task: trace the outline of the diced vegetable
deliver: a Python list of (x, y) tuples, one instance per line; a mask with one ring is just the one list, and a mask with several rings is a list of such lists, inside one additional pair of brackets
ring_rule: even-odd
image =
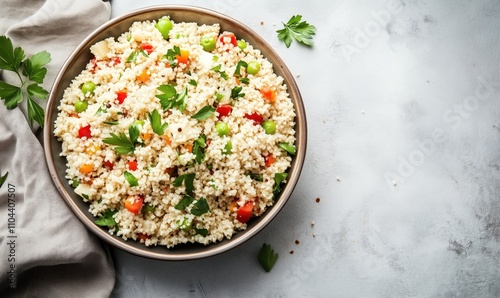
[(86, 101), (79, 100), (75, 102), (74, 106), (77, 113), (80, 113), (86, 110), (88, 106), (88, 102)]
[(189, 51), (182, 49), (180, 51), (180, 55), (176, 55), (175, 58), (176, 58), (178, 63), (181, 64), (187, 64), (189, 60)]
[(118, 91), (117, 93), (116, 91), (117, 99), (118, 103), (121, 104), (124, 102), (128, 95), (126, 91)]
[(269, 154), (264, 157), (265, 161), (265, 165), (266, 167), (270, 167), (276, 160), (274, 156), (271, 154)]
[(87, 174), (93, 171), (93, 165), (91, 164), (85, 164), (81, 166), (80, 165), (79, 172), (83, 174)]
[(276, 91), (267, 86), (265, 86), (260, 89), (260, 92), (263, 98), (267, 101), (272, 103), (275, 102), (276, 98)]
[(217, 121), (215, 128), (219, 136), (224, 136), (229, 135), (230, 129), (229, 131), (229, 127), (226, 123), (219, 121), (218, 123)]
[(138, 235), (137, 233), (137, 239), (141, 242), (145, 242), (148, 238), (149, 240), (149, 235), (143, 233), (139, 233)]
[(247, 223), (251, 217), (252, 216), (252, 212), (255, 204), (253, 201), (247, 201), (243, 206), (238, 209), (236, 219), (242, 223)]
[(110, 50), (108, 44), (106, 40), (102, 40), (91, 46), (90, 49), (91, 52), (97, 59), (102, 60), (106, 58)]
[(216, 38), (213, 36), (206, 35), (202, 37), (200, 43), (203, 48), (204, 51), (210, 52), (214, 50), (216, 46)]
[(173, 28), (173, 25), (172, 21), (168, 18), (166, 17), (159, 20), (158, 21), (156, 25), (156, 27), (162, 35), (164, 39), (168, 39), (170, 30)]
[(137, 80), (143, 83), (147, 83), (149, 81), (150, 75), (146, 72), (148, 71), (144, 70), (137, 76)]
[(127, 163), (129, 170), (133, 171), (137, 170), (137, 161), (133, 160), (135, 161), (128, 161)]
[(113, 170), (114, 166), (114, 165), (111, 161), (105, 160), (104, 162), (104, 166), (110, 170)]
[(245, 118), (252, 120), (254, 125), (261, 125), (263, 121), (263, 119), (261, 115), (255, 112), (248, 114), (245, 114)]
[(237, 42), (236, 38), (234, 34), (230, 32), (224, 32), (220, 35), (219, 40), (220, 42), (224, 44), (231, 44), (235, 47), (237, 46)]
[(232, 106), (228, 104), (222, 104), (224, 105), (219, 105), (216, 110), (217, 114), (218, 112), (218, 117), (219, 119), (223, 117), (227, 116), (231, 113), (232, 109)]
[(89, 82), (85, 82), (81, 87), (81, 90), (84, 95), (86, 96), (91, 95), (93, 94), (96, 87), (95, 83), (88, 81)]
[(266, 134), (270, 134), (271, 135), (275, 134), (276, 130), (276, 125), (274, 121), (270, 120), (267, 120), (262, 123), (262, 126)]
[(83, 137), (90, 138), (91, 136), (91, 127), (92, 126), (88, 125), (80, 128), (78, 132), (78, 137), (81, 138), (85, 138)]
[(153, 51), (153, 46), (151, 44), (147, 43), (142, 43), (140, 46), (142, 50), (148, 54), (151, 54)]
[(247, 43), (243, 40), (238, 40), (237, 42), (237, 46), (242, 50), (243, 50), (247, 47)]
[(257, 74), (260, 70), (260, 66), (259, 62), (255, 61), (250, 61), (252, 62), (249, 62), (246, 70), (248, 74), (252, 74), (253, 75)]
[(233, 149), (232, 142), (230, 141), (228, 141), (225, 145), (223, 150), (222, 151), (223, 154), (231, 154), (232, 152), (232, 147)]
[(142, 196), (138, 195), (133, 195), (135, 196), (129, 196), (125, 201), (124, 205), (126, 209), (132, 213), (137, 214), (139, 213), (139, 211), (143, 205), (144, 199)]

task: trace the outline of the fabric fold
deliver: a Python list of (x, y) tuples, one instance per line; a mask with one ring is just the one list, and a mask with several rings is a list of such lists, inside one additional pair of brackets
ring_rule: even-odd
[[(107, 248), (81, 224), (69, 209), (53, 184), (46, 164), (42, 146), (34, 134), (39, 127), (30, 127), (27, 118), (26, 101), (14, 110), (7, 110), (2, 100), (0, 104), (0, 175), (9, 174), (0, 191), (0, 297), (108, 297), (113, 289), (115, 278), (113, 264)], [(7, 35), (15, 45), (23, 48), (27, 57), (44, 49), (51, 54), (52, 61), (47, 65), (47, 73), (43, 85), (46, 90), (50, 89), (59, 70), (69, 55), (84, 38), (99, 26), (109, 20), (111, 11), (109, 3), (98, 0), (80, 1), (54, 0), (41, 1), (37, 0), (23, 1), (0, 0), (0, 35)], [(14, 85), (19, 85), (19, 79), (9, 71), (1, 71), (0, 79)], [(46, 102), (39, 102), (45, 108)]]

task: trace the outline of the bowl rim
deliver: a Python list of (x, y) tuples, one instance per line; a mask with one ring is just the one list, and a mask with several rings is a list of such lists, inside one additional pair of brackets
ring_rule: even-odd
[[(258, 233), (273, 220), (287, 202), (291, 195), (298, 181), (305, 159), (307, 143), (307, 123), (305, 109), (296, 81), (290, 71), (274, 49), (258, 34), (246, 25), (237, 20), (222, 13), (202, 7), (187, 5), (157, 5), (146, 7), (129, 12), (111, 19), (97, 28), (89, 35), (73, 50), (60, 69), (52, 86), (47, 104), (43, 135), (45, 159), (53, 182), (69, 208), (88, 230), (110, 245), (137, 256), (158, 260), (173, 261), (201, 259), (228, 251), (246, 242)], [(60, 176), (55, 166), (52, 144), (54, 123), (51, 116), (59, 104), (58, 92), (67, 71), (76, 57), (90, 46), (89, 42), (115, 25), (141, 15), (164, 10), (167, 16), (169, 11), (187, 12), (207, 15), (217, 18), (220, 24), (225, 23), (238, 27), (241, 31), (245, 32), (258, 42), (257, 48), (268, 55), (264, 56), (273, 63), (273, 68), (279, 67), (287, 86), (287, 90), (294, 105), (296, 116), (296, 146), (297, 150), (290, 167), (286, 171), (292, 174), (287, 177), (287, 182), (275, 204), (267, 209), (259, 218), (261, 218), (256, 224), (241, 231), (237, 231), (235, 235), (245, 233), (240, 237), (228, 239), (211, 244), (201, 251), (192, 253), (168, 254), (169, 249), (165, 247), (164, 253), (149, 251), (147, 245), (140, 249), (128, 244), (131, 239), (124, 241), (118, 236), (109, 234), (106, 230), (98, 226), (87, 217), (88, 210), (82, 210), (63, 186), (66, 181), (64, 174)]]

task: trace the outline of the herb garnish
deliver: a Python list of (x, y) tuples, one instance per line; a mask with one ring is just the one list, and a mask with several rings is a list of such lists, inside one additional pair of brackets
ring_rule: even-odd
[(278, 258), (278, 254), (273, 251), (272, 247), (268, 244), (264, 243), (259, 253), (258, 258), (259, 261), (262, 266), (266, 272), (270, 272), (276, 262)]
[(173, 48), (168, 50), (166, 54), (161, 58), (163, 58), (167, 59), (169, 64), (172, 67), (177, 67), (176, 56), (181, 56), (180, 48), (178, 46), (174, 46)]
[(205, 198), (200, 198), (194, 205), (194, 206), (191, 210), (191, 214), (196, 215), (194, 216), (199, 216), (206, 213), (210, 211), (209, 205), (208, 204)]
[(195, 161), (199, 164), (201, 164), (202, 163), (205, 156), (206, 141), (206, 137), (205, 134), (201, 134), (199, 138), (195, 140), (192, 152), (195, 156)]
[(187, 83), (189, 84), (196, 87), (197, 85), (197, 84), (196, 80), (192, 79)]
[(113, 227), (117, 225), (116, 221), (115, 221), (113, 216), (117, 213), (117, 210), (112, 211), (109, 209), (107, 210), (106, 210), (100, 218), (95, 221), (96, 224), (100, 226)]
[(111, 137), (103, 139), (104, 143), (116, 146), (115, 151), (120, 154), (126, 154), (133, 153), (135, 149), (136, 144), (138, 143), (139, 131), (138, 127), (135, 125), (131, 125), (129, 128), (129, 139), (123, 132), (118, 135), (111, 133)]
[(181, 210), (181, 211), (188, 207), (194, 200), (194, 198), (188, 195), (185, 195), (181, 200), (174, 208), (177, 210)]
[(244, 97), (245, 95), (245, 93), (241, 93), (243, 87), (239, 86), (235, 86), (231, 91), (231, 98), (236, 100), (237, 99), (240, 97)]
[(278, 146), (288, 152), (289, 154), (294, 155), (296, 154), (296, 147), (293, 145), (285, 142), (282, 142), (278, 143)]
[(194, 228), (195, 232), (200, 235), (205, 236), (209, 235), (208, 234), (208, 230), (203, 228), (201, 229)]
[(213, 115), (216, 109), (210, 105), (206, 105), (198, 111), (195, 115), (191, 116), (191, 118), (199, 120), (205, 120)]
[(137, 178), (131, 173), (127, 171), (125, 171), (124, 174), (124, 176), (126, 180), (129, 184), (129, 185), (133, 187), (134, 186), (139, 186)]
[(284, 42), (287, 48), (291, 45), (292, 41), (292, 37), (298, 42), (311, 47), (313, 43), (312, 39), (316, 32), (315, 26), (311, 25), (305, 21), (301, 21), (302, 17), (301, 15), (296, 15), (291, 17), (287, 24), (283, 23), (284, 27), (283, 29), (277, 30), (279, 40)]
[(175, 87), (169, 84), (161, 85), (156, 89), (163, 93), (155, 96), (160, 99), (160, 103), (163, 110), (167, 110), (171, 108), (176, 108), (183, 112), (184, 112), (187, 102), (186, 103), (187, 93), (188, 92), (187, 87), (183, 89), (181, 93), (177, 93)]
[(160, 136), (164, 134), (165, 130), (168, 126), (168, 123), (161, 123), (161, 116), (157, 110), (155, 108), (154, 111), (152, 113), (148, 113), (148, 114), (151, 124), (153, 131)]
[[(2, 98), (7, 109), (14, 109), (22, 102), (25, 96), (27, 96), (28, 119), (32, 127), (35, 120), (42, 128), (44, 123), (45, 112), (35, 100), (46, 100), (49, 92), (39, 85), (43, 83), (47, 70), (44, 66), (51, 61), (50, 55), (46, 50), (35, 54), (26, 59), (24, 51), (21, 47), (14, 48), (10, 39), (5, 36), (0, 36), (0, 69), (11, 71), (16, 73), (21, 83), (19, 87), (0, 81), (0, 100)], [(21, 73), (26, 79), (23, 79)], [(20, 67), (23, 70), (20, 72)]]
[(221, 76), (224, 80), (228, 80), (228, 76), (226, 72), (225, 71), (221, 71), (221, 65), (219, 65), (221, 64), (217, 65), (210, 70), (212, 70), (220, 74)]
[(187, 195), (192, 195), (194, 190), (194, 187), (193, 182), (195, 177), (195, 173), (190, 173), (188, 174), (184, 174), (179, 176), (173, 181), (173, 185), (177, 187), (181, 186), (183, 183), (184, 182), (185, 187)]
[(127, 63), (131, 63), (135, 62), (139, 53), (135, 51), (131, 53), (128, 57), (125, 62)]
[(286, 179), (288, 174), (286, 173), (275, 173), (274, 179), (275, 183), (273, 190), (273, 199), (280, 193), (281, 189), (281, 183)]
[(234, 74), (235, 76), (240, 77), (241, 75), (241, 70), (240, 72), (241, 67), (243, 67), (247, 68), (248, 66), (248, 65), (245, 61), (241, 60), (237, 62), (236, 68)]

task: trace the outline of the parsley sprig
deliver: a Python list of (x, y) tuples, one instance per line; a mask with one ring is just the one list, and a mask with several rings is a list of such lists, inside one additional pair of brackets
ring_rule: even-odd
[(179, 94), (173, 85), (165, 84), (160, 86), (156, 89), (162, 93), (158, 95), (157, 93), (156, 98), (160, 99), (160, 103), (163, 110), (167, 110), (172, 108), (176, 108), (183, 112), (185, 111), (187, 103), (187, 97), (188, 91), (186, 86)]
[(264, 243), (259, 253), (258, 258), (259, 261), (262, 266), (266, 272), (270, 272), (276, 262), (278, 258), (278, 254), (273, 251), (272, 247), (268, 244)]
[(128, 138), (124, 132), (122, 132), (118, 135), (111, 133), (111, 137), (103, 139), (103, 142), (107, 144), (114, 145), (115, 147), (115, 151), (120, 154), (129, 154), (134, 152), (136, 144), (138, 144), (139, 130), (136, 124), (129, 127), (129, 136)]
[(287, 24), (283, 23), (284, 28), (276, 31), (278, 34), (278, 39), (284, 42), (287, 48), (289, 48), (294, 38), (298, 42), (303, 44), (307, 46), (313, 46), (313, 37), (316, 32), (315, 26), (311, 25), (305, 21), (301, 21), (303, 16), (299, 15), (296, 15), (291, 17)]
[(25, 96), (27, 99), (28, 119), (32, 127), (34, 120), (43, 128), (45, 113), (42, 107), (37, 103), (36, 99), (41, 100), (46, 100), (49, 93), (41, 85), (45, 77), (47, 70), (44, 66), (51, 61), (50, 54), (46, 51), (42, 51), (31, 56), (27, 60), (23, 49), (19, 47), (14, 48), (10, 39), (5, 36), (0, 36), (0, 69), (11, 71), (16, 73), (20, 81), (21, 85), (17, 86), (0, 81), (0, 99), (3, 99), (7, 109), (15, 109), (23, 100)]
[(161, 123), (161, 116), (157, 110), (155, 109), (153, 112), (148, 114), (151, 124), (151, 126), (154, 132), (160, 136), (164, 134), (165, 130), (168, 126), (168, 123), (164, 122), (165, 123)]

